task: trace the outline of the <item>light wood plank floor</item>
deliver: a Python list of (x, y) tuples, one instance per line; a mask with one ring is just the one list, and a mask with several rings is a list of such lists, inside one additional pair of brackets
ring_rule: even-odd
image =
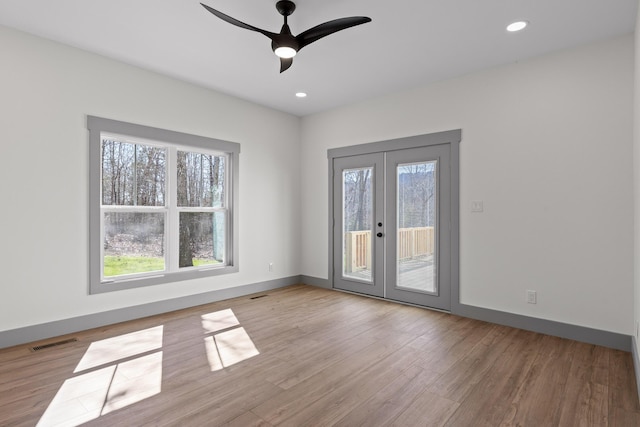
[(24, 345), (0, 351), (0, 426), (64, 425), (116, 426), (332, 426), (640, 426), (640, 409), (636, 396), (631, 354), (408, 306), (302, 285), (271, 291), (261, 298), (243, 297), (75, 334), (79, 341), (34, 352)]

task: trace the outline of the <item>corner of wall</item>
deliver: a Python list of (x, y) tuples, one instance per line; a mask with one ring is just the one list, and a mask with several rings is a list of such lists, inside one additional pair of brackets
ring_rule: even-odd
[(636, 384), (638, 396), (640, 399), (640, 361), (638, 349), (638, 342), (635, 336), (632, 336), (632, 354), (634, 370), (635, 374)]
[(640, 114), (640, 0), (638, 0), (638, 6), (635, 33), (635, 43), (634, 47), (635, 57), (634, 77), (635, 81), (634, 100), (633, 164), (634, 178), (634, 329), (632, 349), (636, 381), (638, 388), (638, 397), (640, 400), (640, 361), (638, 357), (640, 350), (638, 339), (638, 330), (640, 326), (640, 262), (637, 255), (640, 254), (640, 120), (637, 115)]

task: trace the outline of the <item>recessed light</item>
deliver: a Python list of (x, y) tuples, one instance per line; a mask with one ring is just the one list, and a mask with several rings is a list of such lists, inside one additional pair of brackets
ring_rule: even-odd
[(296, 97), (300, 98), (304, 98), (308, 95), (306, 93), (302, 92), (297, 92), (295, 95)]
[(527, 21), (517, 21), (510, 24), (506, 27), (507, 31), (511, 32), (515, 32), (520, 31), (527, 27), (528, 23)]

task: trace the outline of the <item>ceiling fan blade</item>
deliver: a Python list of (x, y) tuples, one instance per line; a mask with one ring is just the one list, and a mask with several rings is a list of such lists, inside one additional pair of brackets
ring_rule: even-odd
[(280, 58), (281, 65), (280, 72), (281, 73), (285, 71), (292, 66), (293, 58)]
[(355, 26), (370, 22), (371, 22), (371, 19), (367, 17), (347, 17), (326, 22), (307, 30), (296, 36), (296, 40), (297, 40), (301, 49), (305, 46), (333, 33)]
[(206, 5), (202, 3), (200, 3), (204, 8), (214, 15), (223, 20), (233, 25), (249, 30), (258, 32), (272, 39), (277, 34), (253, 26), (242, 22), (225, 14)]

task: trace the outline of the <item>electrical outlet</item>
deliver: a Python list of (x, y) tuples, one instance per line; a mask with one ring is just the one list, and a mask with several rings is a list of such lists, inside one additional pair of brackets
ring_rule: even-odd
[(472, 201), (471, 204), (471, 211), (476, 213), (480, 213), (483, 212), (483, 201)]
[(640, 338), (639, 333), (640, 335), (640, 321), (636, 321), (636, 329), (635, 334), (637, 339), (639, 339)]
[(527, 290), (526, 295), (526, 300), (528, 304), (536, 304), (537, 302), (537, 295), (536, 291), (532, 290)]
[(269, 272), (273, 272), (274, 266), (273, 262), (270, 262), (268, 268)]

